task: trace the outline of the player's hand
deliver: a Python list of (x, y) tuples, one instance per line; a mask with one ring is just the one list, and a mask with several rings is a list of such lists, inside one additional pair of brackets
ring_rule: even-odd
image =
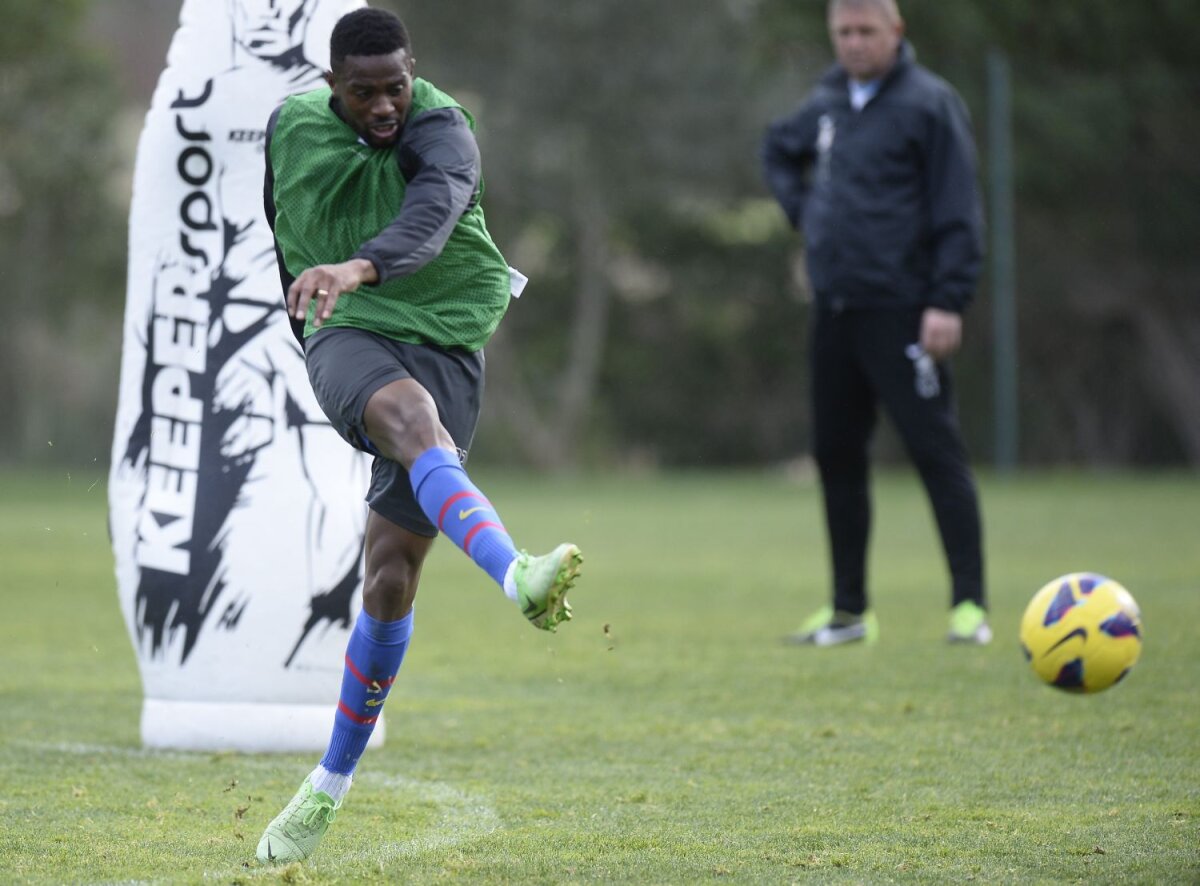
[(921, 315), (920, 344), (924, 351), (937, 360), (943, 360), (953, 355), (958, 349), (961, 343), (962, 327), (962, 318), (960, 314), (928, 306)]
[(332, 314), (340, 297), (358, 289), (361, 285), (378, 281), (373, 263), (363, 259), (352, 259), (344, 263), (320, 265), (305, 270), (294, 281), (287, 292), (287, 308), (290, 316), (298, 320), (306, 319), (311, 301), (316, 301), (313, 325), (319, 328)]

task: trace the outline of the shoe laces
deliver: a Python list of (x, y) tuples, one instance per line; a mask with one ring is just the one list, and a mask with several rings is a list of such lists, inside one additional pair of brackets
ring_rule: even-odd
[(336, 817), (336, 805), (328, 805), (314, 798), (302, 807), (303, 815), (301, 820), (304, 825), (310, 827), (316, 824), (318, 819), (323, 816), (327, 822), (332, 823)]
[(322, 816), (331, 824), (335, 819), (339, 804), (327, 802), (318, 797), (316, 791), (306, 782), (307, 792), (292, 818), (298, 818), (301, 824), (308, 828), (314, 826)]

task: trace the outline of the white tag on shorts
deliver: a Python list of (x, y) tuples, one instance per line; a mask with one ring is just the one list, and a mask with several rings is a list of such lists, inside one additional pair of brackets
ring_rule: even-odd
[(519, 298), (528, 282), (528, 278), (519, 271), (511, 266), (509, 266), (510, 280), (510, 293), (512, 298)]

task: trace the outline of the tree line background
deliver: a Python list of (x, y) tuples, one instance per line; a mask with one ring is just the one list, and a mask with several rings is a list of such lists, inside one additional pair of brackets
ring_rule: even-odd
[[(789, 462), (808, 451), (806, 344), (808, 300), (800, 243), (761, 185), (757, 146), (767, 121), (792, 109), (831, 58), (821, 0), (606, 0), (602, 2), (374, 0), (400, 13), (411, 29), (419, 72), (459, 98), (480, 120), (490, 226), (506, 256), (533, 280), (489, 347), (489, 390), (474, 459), (563, 468), (581, 466), (715, 467)], [(1003, 51), (1013, 70), (1020, 451), (1023, 465), (1200, 465), (1200, 52), (1200, 5), (1191, 0), (1006, 0), (901, 0), (918, 58), (955, 84), (971, 108), (983, 164), (987, 163), (986, 53)], [(0, 254), (5, 322), (0, 323), (0, 463), (108, 462), (121, 347), (127, 216), (134, 145), (179, 12), (176, 0), (0, 0)], [(993, 437), (991, 305), (985, 275), (955, 364), (964, 429), (977, 462), (990, 459)], [(883, 457), (902, 457), (886, 429), (878, 445)]]

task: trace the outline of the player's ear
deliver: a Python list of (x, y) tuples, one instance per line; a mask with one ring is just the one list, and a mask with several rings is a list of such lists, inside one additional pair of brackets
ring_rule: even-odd
[(331, 70), (324, 71), (323, 77), (331, 90), (334, 89), (336, 82), (336, 78), (334, 74)]

